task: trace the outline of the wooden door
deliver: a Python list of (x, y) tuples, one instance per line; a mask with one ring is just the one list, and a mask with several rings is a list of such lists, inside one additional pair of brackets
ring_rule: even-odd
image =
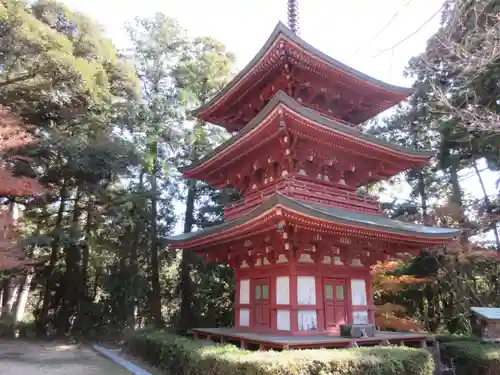
[(259, 328), (270, 328), (270, 307), (269, 300), (270, 302), (269, 289), (269, 279), (257, 279), (253, 281), (254, 305), (254, 327)]
[(339, 279), (324, 279), (323, 286), (325, 313), (325, 329), (328, 331), (338, 330), (340, 324), (344, 324), (347, 320), (346, 305), (346, 281)]

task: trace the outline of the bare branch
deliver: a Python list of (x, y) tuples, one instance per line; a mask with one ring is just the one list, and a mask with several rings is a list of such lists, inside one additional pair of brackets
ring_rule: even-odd
[(500, 132), (500, 115), (493, 109), (497, 104), (497, 98), (487, 98), (481, 91), (488, 80), (490, 73), (500, 61), (500, 15), (490, 7), (494, 6), (489, 2), (468, 1), (462, 2), (455, 0), (453, 9), (447, 14), (448, 18), (444, 20), (445, 24), (430, 42), (426, 52), (422, 57), (425, 72), (431, 72), (447, 71), (446, 83), (430, 79), (429, 84), (434, 98), (444, 110), (445, 114), (458, 118), (469, 130), (476, 131)]

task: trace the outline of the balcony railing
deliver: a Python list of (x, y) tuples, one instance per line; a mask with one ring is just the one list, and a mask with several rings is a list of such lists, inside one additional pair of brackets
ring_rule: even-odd
[(242, 199), (225, 207), (225, 220), (234, 219), (254, 209), (259, 205), (266, 201), (271, 195), (277, 192), (295, 199), (329, 205), (337, 207), (370, 213), (380, 213), (380, 205), (377, 199), (367, 196), (362, 196), (353, 191), (346, 190), (332, 186), (328, 186), (313, 180), (309, 181), (302, 179), (288, 178), (280, 181), (259, 191), (252, 192)]

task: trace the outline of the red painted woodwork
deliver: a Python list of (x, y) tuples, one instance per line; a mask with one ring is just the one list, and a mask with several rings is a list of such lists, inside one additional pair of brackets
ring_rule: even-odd
[(358, 78), (354, 74), (328, 63), (320, 56), (305, 50), (301, 42), (298, 44), (283, 34), (278, 34), (261, 59), (254, 64), (246, 75), (242, 77), (216, 102), (198, 112), (197, 116), (206, 121), (226, 127), (229, 131), (238, 131), (261, 110), (278, 90), (282, 90), (296, 99), (328, 116), (337, 118), (356, 125), (391, 107), (407, 97), (410, 93), (392, 90)]
[(253, 289), (251, 292), (253, 295), (253, 299), (254, 327), (260, 329), (266, 329), (270, 328), (270, 287), (268, 277), (263, 279), (256, 279), (252, 281)]
[(274, 193), (277, 192), (295, 199), (326, 204), (335, 207), (357, 211), (359, 212), (380, 213), (380, 205), (378, 201), (372, 197), (360, 195), (347, 187), (324, 181), (318, 181), (303, 175), (296, 174), (292, 174), (285, 178), (278, 178), (275, 185), (264, 188), (250, 193), (245, 197), (239, 201), (227, 205), (224, 209), (225, 220), (237, 218), (249, 212), (261, 204)]
[(326, 331), (339, 331), (339, 325), (347, 322), (346, 300), (347, 298), (346, 293), (347, 289), (346, 284), (346, 280), (333, 279), (329, 278), (324, 278), (323, 281), (324, 303), (325, 307), (325, 327)]
[(409, 155), (399, 151), (391, 150), (370, 142), (361, 142), (357, 137), (338, 132), (333, 132), (327, 128), (300, 116), (286, 106), (278, 105), (261, 123), (258, 127), (204, 162), (184, 172), (185, 177), (204, 180), (216, 187), (231, 186), (242, 192), (243, 195), (274, 185), (279, 178), (302, 173), (311, 179), (339, 185), (351, 190), (368, 183), (388, 178), (407, 169), (422, 166), (428, 162), (429, 157)]
[[(324, 288), (324, 280), (331, 281), (344, 285), (345, 300), (344, 305), (345, 320), (352, 323), (352, 310), (370, 310), (372, 302), (367, 290), (368, 305), (352, 308), (351, 302), (350, 278), (370, 280), (370, 267), (351, 267), (343, 265), (300, 263), (294, 260), (289, 263), (263, 265), (245, 268), (235, 268), (236, 285), (239, 287), (241, 280), (251, 280), (251, 295), (255, 295), (255, 286), (269, 284), (268, 310), (270, 314), (269, 324), (265, 324), (266, 315), (261, 319), (262, 313), (266, 311), (266, 306), (261, 306), (260, 300), (252, 297), (250, 304), (235, 303), (236, 321), (235, 326), (242, 331), (301, 336), (313, 335), (322, 332), (334, 334), (338, 334), (338, 326), (331, 329), (326, 329), (327, 321)], [(312, 276), (316, 276), (316, 305), (299, 305), (297, 299), (297, 276)], [(317, 314), (317, 322), (318, 330), (303, 332), (298, 330), (298, 324), (297, 319), (299, 310), (315, 310)], [(289, 304), (277, 304), (276, 295), (276, 278), (281, 276), (288, 276), (290, 281), (290, 293)], [(290, 331), (279, 331), (277, 326), (276, 313), (277, 309), (290, 311)], [(248, 327), (239, 325), (239, 309), (250, 309), (251, 325)], [(341, 310), (341, 301), (336, 301), (338, 315)], [(235, 301), (239, 302), (239, 289), (237, 289)], [(331, 279), (334, 273), (335, 278)]]
[[(242, 199), (225, 207), (225, 220), (239, 219), (232, 224), (210, 230), (201, 236), (189, 236), (169, 246), (195, 252), (208, 261), (224, 262), (235, 270), (235, 327), (238, 331), (302, 336), (322, 334), (337, 335), (340, 323), (353, 323), (353, 311), (367, 311), (369, 322), (375, 323), (370, 268), (376, 262), (411, 254), (447, 243), (447, 239), (409, 234), (406, 230), (388, 231), (352, 220), (336, 220), (313, 207), (305, 207), (301, 202), (315, 203), (368, 214), (381, 214), (378, 199), (357, 194), (357, 188), (366, 184), (388, 178), (402, 171), (424, 165), (429, 159), (428, 155), (415, 153), (384, 145), (351, 128), (403, 99), (407, 95), (355, 77), (352, 73), (315, 56), (289, 38), (277, 38), (259, 62), (220, 98), (198, 111), (198, 117), (213, 123), (219, 123), (231, 130), (239, 130), (251, 120), (251, 124), (224, 147), (185, 170), (184, 177), (203, 180), (217, 188), (232, 187), (242, 194)], [(315, 283), (315, 305), (299, 305), (298, 278), (302, 276), (314, 277)], [(363, 279), (366, 284), (366, 306), (353, 306), (352, 279)], [(298, 313), (305, 310), (315, 312), (317, 330), (299, 331)], [(249, 284), (248, 299), (242, 298), (240, 287)], [(300, 290), (301, 295), (311, 289), (305, 280), (305, 290)], [(272, 103), (256, 118), (272, 98)], [(277, 294), (289, 292), (287, 298)], [(281, 291), (277, 285), (279, 276), (280, 280)]]

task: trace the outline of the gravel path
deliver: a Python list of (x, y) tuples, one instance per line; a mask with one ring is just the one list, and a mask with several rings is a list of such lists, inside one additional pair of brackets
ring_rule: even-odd
[(95, 351), (85, 346), (46, 342), (28, 342), (13, 340), (0, 340), (0, 375), (43, 375), (41, 374), (59, 375), (131, 375), (128, 371), (122, 368), (118, 365), (96, 353)]

